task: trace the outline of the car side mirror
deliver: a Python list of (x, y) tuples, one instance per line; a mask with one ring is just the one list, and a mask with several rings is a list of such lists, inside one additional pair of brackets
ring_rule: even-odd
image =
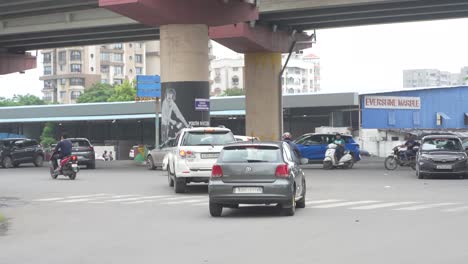
[(465, 149), (465, 153), (466, 151), (468, 154), (468, 147), (466, 147)]
[(301, 158), (300, 163), (302, 164), (300, 165), (305, 165), (309, 164), (309, 159), (305, 158)]

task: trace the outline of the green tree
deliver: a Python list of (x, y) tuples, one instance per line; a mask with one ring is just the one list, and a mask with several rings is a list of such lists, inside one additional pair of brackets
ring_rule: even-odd
[(108, 100), (108, 102), (119, 102), (130, 101), (134, 101), (136, 96), (136, 89), (135, 84), (132, 80), (132, 82), (126, 80), (120, 85), (116, 85), (114, 89), (114, 93)]
[(34, 105), (46, 105), (45, 101), (34, 95), (28, 94), (24, 95), (15, 95), (11, 98), (8, 98), (0, 97), (0, 107), (13, 106)]
[(40, 135), (41, 143), (44, 147), (49, 147), (57, 142), (55, 138), (54, 137), (54, 131), (55, 125), (52, 123), (47, 123), (44, 128), (41, 137)]
[(225, 90), (221, 95), (222, 96), (238, 96), (245, 95), (245, 91), (243, 89), (239, 88), (229, 88)]
[(89, 88), (85, 90), (83, 94), (78, 98), (77, 103), (85, 103), (102, 102), (106, 102), (112, 97), (114, 93), (114, 89), (111, 85), (107, 84), (96, 83)]

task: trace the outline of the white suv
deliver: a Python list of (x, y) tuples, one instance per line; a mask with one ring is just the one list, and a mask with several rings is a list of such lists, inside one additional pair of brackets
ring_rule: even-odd
[(169, 186), (174, 187), (175, 193), (181, 193), (185, 192), (187, 183), (196, 182), (201, 182), (208, 183), (211, 175), (212, 168), (218, 157), (220, 152), (226, 144), (235, 142), (234, 136), (228, 128), (201, 127), (199, 128), (186, 128), (181, 130), (178, 134), (174, 142), (174, 146), (169, 151), (164, 161), (163, 168), (167, 169)]

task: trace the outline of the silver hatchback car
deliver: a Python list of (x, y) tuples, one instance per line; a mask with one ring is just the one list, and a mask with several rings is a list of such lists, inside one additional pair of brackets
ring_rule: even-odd
[(209, 185), (209, 210), (211, 215), (215, 217), (221, 216), (223, 207), (237, 208), (239, 204), (277, 204), (281, 209), (283, 214), (291, 216), (295, 214), (295, 208), (305, 208), (306, 186), (306, 181), (302, 170), (299, 165), (308, 163), (308, 159), (300, 160), (296, 156), (288, 144), (284, 142), (260, 142), (245, 142), (232, 144), (224, 147), (216, 163), (213, 167)]

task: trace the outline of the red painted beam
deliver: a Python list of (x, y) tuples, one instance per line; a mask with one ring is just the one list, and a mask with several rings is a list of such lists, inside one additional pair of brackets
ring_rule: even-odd
[(301, 41), (310, 41), (311, 37), (304, 33), (296, 33), (294, 36), (289, 32), (278, 30), (274, 33), (272, 28), (262, 25), (257, 25), (253, 27), (245, 23), (240, 23), (238, 24), (214, 27), (210, 27), (209, 34), (211, 39), (239, 53), (266, 52), (275, 52), (288, 53), (294, 39), (300, 42), (296, 46), (296, 51), (312, 47), (312, 43), (301, 43)]
[(258, 8), (254, 5), (241, 0), (231, 0), (226, 3), (221, 0), (99, 0), (99, 6), (120, 14), (150, 26), (155, 26), (173, 24), (205, 24), (209, 26), (217, 26), (242, 22), (258, 20), (259, 16)]
[(32, 56), (28, 54), (16, 54), (0, 53), (0, 75), (8, 74), (18, 72), (22, 72), (27, 70), (32, 69), (37, 67), (36, 57)]

